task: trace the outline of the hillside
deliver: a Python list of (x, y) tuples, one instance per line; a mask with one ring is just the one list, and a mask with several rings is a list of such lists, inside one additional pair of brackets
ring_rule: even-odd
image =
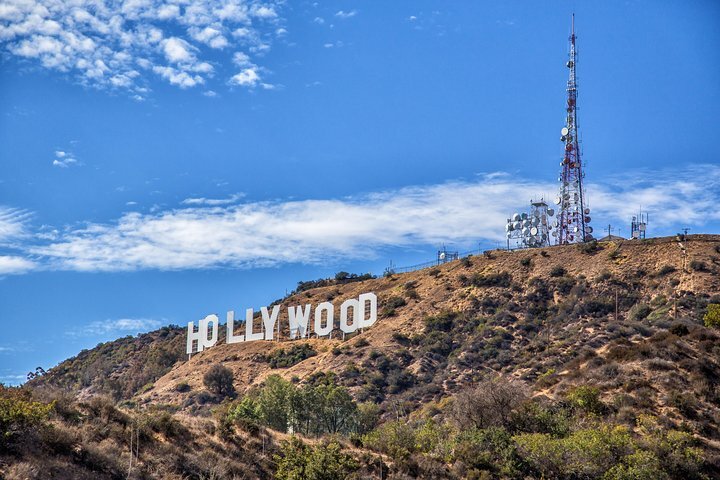
[[(363, 430), (356, 425), (347, 432), (355, 446), (339, 441), (356, 462), (355, 475), (377, 468), (394, 478), (513, 478), (520, 477), (599, 478), (601, 472), (609, 478), (632, 478), (632, 468), (656, 473), (647, 478), (716, 476), (720, 471), (720, 336), (701, 322), (709, 304), (720, 304), (720, 236), (691, 235), (682, 243), (670, 238), (558, 247), (511, 252), (494, 251), (414, 272), (349, 283), (338, 282), (300, 292), (282, 300), (282, 306), (329, 301), (337, 303), (371, 290), (379, 297), (379, 320), (374, 326), (343, 341), (335, 332), (333, 338), (217, 345), (188, 359), (184, 352), (184, 330), (174, 327), (101, 345), (63, 363), (28, 384), (40, 404), (58, 396), (58, 388), (79, 398), (78, 418), (90, 418), (92, 397), (105, 394), (120, 402), (121, 415), (158, 415), (187, 432), (176, 448), (192, 437), (196, 449), (212, 448), (201, 432), (228, 429), (216, 442), (245, 459), (250, 449), (258, 455), (246, 478), (266, 477), (277, 468), (279, 441), (286, 437), (263, 415), (239, 414), (238, 405), (253, 405), (269, 385), (285, 385), (273, 375), (289, 381), (285, 389), (344, 388), (358, 405), (377, 405), (380, 423)], [(593, 471), (572, 470), (567, 442), (580, 440), (598, 434), (602, 445), (623, 444)], [(235, 400), (208, 392), (202, 377), (216, 364), (233, 371)], [(179, 467), (160, 468), (156, 452), (140, 459), (147, 478), (201, 478), (199, 471), (181, 473)], [(504, 411), (483, 399), (508, 391), (507, 417), (484, 416), (483, 410)], [(175, 442), (158, 427), (146, 435), (168, 448)], [(415, 439), (401, 449), (386, 441), (402, 433)], [(128, 448), (119, 438), (106, 437), (108, 450)], [(287, 325), (287, 308), (281, 308), (280, 325)], [(461, 435), (468, 429), (479, 434), (471, 441)], [(544, 456), (554, 449), (565, 453), (554, 459)], [(502, 453), (496, 448), (500, 437), (505, 438)], [(223, 473), (242, 470), (241, 462)], [(621, 430), (605, 431), (603, 425), (612, 425)], [(266, 438), (259, 453), (257, 437)], [(151, 464), (164, 473), (152, 474)], [(68, 419), (55, 418), (61, 427)]]

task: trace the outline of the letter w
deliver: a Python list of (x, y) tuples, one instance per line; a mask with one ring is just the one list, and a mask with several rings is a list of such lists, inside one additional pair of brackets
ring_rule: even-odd
[(305, 338), (307, 335), (307, 330), (311, 309), (311, 305), (307, 304), (303, 310), (302, 306), (292, 307), (288, 307), (289, 322), (290, 330), (290, 339), (294, 339), (299, 334), (300, 338)]

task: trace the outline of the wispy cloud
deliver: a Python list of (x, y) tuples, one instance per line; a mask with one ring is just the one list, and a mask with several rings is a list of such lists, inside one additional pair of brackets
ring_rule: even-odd
[(23, 236), (27, 234), (27, 225), (31, 217), (31, 213), (21, 209), (6, 207), (0, 205), (0, 245)]
[[(446, 243), (472, 245), (479, 240), (494, 242), (502, 237), (505, 220), (514, 211), (527, 208), (529, 197), (556, 191), (555, 183), (541, 183), (501, 173), (481, 175), (476, 181), (461, 181), (373, 193), (349, 198), (231, 204), (224, 199), (212, 206), (207, 199), (192, 199), (185, 207), (145, 214), (130, 212), (111, 224), (91, 224), (82, 229), (69, 231), (54, 241), (28, 248), (27, 253), (40, 257), (50, 268), (86, 271), (116, 271), (146, 269), (175, 270), (225, 267), (244, 268), (292, 263), (316, 263), (336, 259), (372, 258), (387, 248)], [(632, 172), (604, 183), (589, 184), (587, 189), (595, 225), (607, 221), (626, 223), (640, 207), (651, 213), (651, 229), (674, 228), (720, 221), (720, 166), (706, 165), (661, 172)]]
[(335, 16), (342, 19), (346, 19), (351, 18), (357, 15), (357, 10), (345, 11), (341, 10), (337, 12), (336, 11)]
[(230, 204), (235, 203), (239, 200), (244, 197), (244, 193), (236, 193), (231, 195), (227, 198), (221, 199), (213, 199), (201, 197), (197, 198), (188, 198), (182, 201), (182, 205), (191, 205), (200, 206), (198, 205), (215, 206), (226, 205)]
[(80, 83), (88, 86), (128, 91), (132, 99), (141, 100), (150, 92), (149, 81), (155, 76), (181, 88), (189, 88), (206, 83), (216, 73), (216, 66), (203, 57), (221, 58), (239, 49), (260, 55), (268, 50), (273, 38), (287, 34), (278, 12), (282, 1), (231, 0), (220, 2), (212, 0), (188, 0), (180, 2), (157, 0), (140, 0), (120, 2), (98, 2), (94, 0), (80, 0), (69, 2), (54, 0), (5, 0), (0, 7), (0, 40), (9, 53), (18, 58), (29, 60), (44, 68), (72, 74)]
[(69, 152), (58, 150), (54, 151), (54, 158), (52, 164), (54, 166), (62, 168), (67, 168), (76, 165), (80, 165), (80, 164), (73, 154)]
[(86, 325), (75, 328), (66, 332), (67, 336), (80, 337), (101, 336), (109, 334), (117, 334), (124, 333), (135, 334), (145, 332), (159, 328), (164, 322), (160, 320), (143, 318), (133, 319), (124, 318), (122, 319), (110, 319), (92, 322)]

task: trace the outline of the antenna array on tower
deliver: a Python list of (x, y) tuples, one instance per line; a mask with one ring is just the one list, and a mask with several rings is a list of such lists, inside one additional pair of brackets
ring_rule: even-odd
[(552, 232), (558, 244), (578, 243), (592, 240), (592, 228), (589, 224), (591, 220), (583, 185), (584, 175), (578, 136), (577, 107), (577, 93), (576, 70), (577, 55), (575, 42), (576, 38), (574, 30), (574, 14), (572, 20), (572, 31), (569, 39), (570, 45), (569, 59), (566, 65), (569, 69), (569, 79), (567, 85), (566, 125), (561, 129), (561, 140), (564, 145), (564, 152), (561, 162), (560, 191), (555, 201), (559, 209), (558, 215), (554, 223), (556, 230)]

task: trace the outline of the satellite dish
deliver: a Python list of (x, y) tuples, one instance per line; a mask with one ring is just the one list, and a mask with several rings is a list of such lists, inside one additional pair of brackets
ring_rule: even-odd
[(527, 213), (523, 212), (521, 215), (522, 220), (526, 220), (528, 217)]
[(530, 231), (531, 230), (527, 227), (525, 227), (522, 229), (522, 233), (525, 235), (528, 235)]
[(509, 232), (513, 230), (514, 230), (513, 224), (507, 224), (506, 227), (506, 231)]
[(514, 229), (516, 230), (520, 230), (522, 227), (522, 223), (519, 221), (518, 221), (514, 223)]
[(640, 232), (638, 231), (633, 231), (631, 236), (633, 237), (631, 238), (639, 238)]
[(595, 238), (591, 235), (589, 234), (587, 235), (586, 236), (586, 240), (589, 241), (594, 239)]
[(580, 228), (576, 226), (576, 227), (573, 228), (573, 232), (578, 233), (580, 230)]
[(645, 231), (646, 229), (646, 224), (642, 223), (640, 224), (639, 225), (639, 231)]
[(443, 253), (440, 253), (439, 257), (441, 260), (445, 259), (446, 255), (445, 252), (441, 252)]
[(593, 227), (591, 226), (587, 226), (586, 229), (586, 233), (588, 233), (588, 234), (593, 232)]
[(538, 234), (538, 230), (537, 227), (534, 226), (530, 228), (530, 234), (534, 236)]
[(589, 208), (585, 208), (584, 211), (585, 215), (589, 215), (590, 214), (590, 210)]
[(555, 202), (555, 204), (560, 205), (562, 201), (563, 200), (559, 197), (556, 197)]
[(519, 213), (514, 213), (512, 217), (512, 220), (516, 222), (520, 220), (521, 218)]
[(554, 237), (557, 237), (558, 232), (557, 231), (553, 231), (551, 235)]
[(550, 216), (553, 216), (555, 212), (554, 213), (554, 209), (551, 208), (547, 210), (547, 214)]
[(541, 219), (542, 226), (543, 225), (547, 225), (547, 217), (543, 216)]
[(591, 217), (589, 216), (585, 216), (585, 223), (589, 223), (591, 221)]
[[(566, 65), (568, 68), (572, 68), (574, 66), (574, 62), (571, 60), (567, 62)], [(569, 99), (568, 103), (571, 105), (572, 105), (572, 103)]]
[(563, 136), (567, 136), (569, 132), (568, 128), (567, 127), (563, 127), (561, 130), (561, 135)]

